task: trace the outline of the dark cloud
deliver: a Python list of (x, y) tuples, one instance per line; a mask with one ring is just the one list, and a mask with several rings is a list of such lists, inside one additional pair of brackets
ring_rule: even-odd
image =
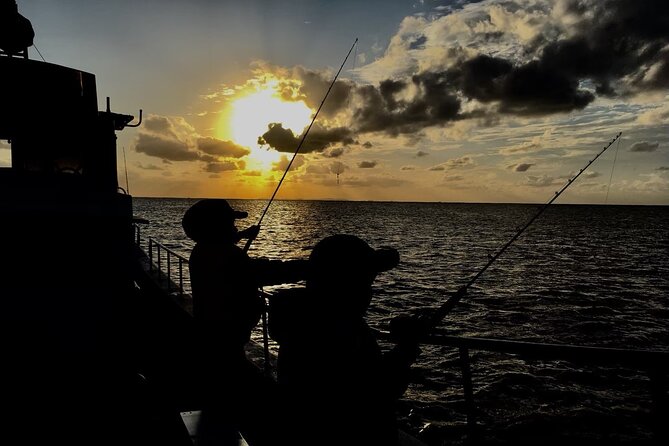
[(205, 166), (204, 171), (212, 173), (219, 173), (227, 171), (241, 170), (245, 168), (245, 162), (242, 160), (238, 161), (231, 161), (215, 162), (207, 163)]
[(656, 169), (656, 170), (661, 171), (669, 171), (669, 166), (661, 166), (657, 168)]
[(189, 149), (188, 145), (180, 141), (172, 139), (167, 139), (162, 137), (143, 133), (139, 133), (136, 143), (135, 150), (140, 153), (173, 161), (192, 161), (200, 159), (200, 154)]
[(444, 177), (444, 181), (449, 182), (454, 182), (461, 181), (465, 178), (463, 176), (459, 175), (449, 175)]
[(358, 163), (358, 168), (362, 168), (367, 169), (376, 167), (378, 163), (375, 161), (362, 161)]
[(402, 171), (412, 171), (416, 169), (416, 166), (410, 165), (405, 165), (407, 166), (403, 166), (399, 169)]
[(364, 149), (365, 148), (369, 148), (373, 147), (373, 144), (370, 142), (368, 141), (363, 144)]
[(514, 164), (507, 167), (508, 169), (512, 169), (516, 172), (526, 172), (531, 167), (535, 165), (536, 164), (530, 163), (517, 163), (519, 164)]
[(338, 147), (336, 148), (328, 149), (323, 152), (323, 156), (330, 158), (337, 158), (343, 155), (345, 151), (346, 150), (342, 147)]
[(291, 165), (290, 160), (286, 155), (282, 155), (280, 160), (278, 162), (272, 163), (272, 171), (283, 172), (288, 168), (289, 163), (290, 165), (290, 171), (296, 170), (300, 167), (305, 163), (304, 157), (300, 155), (297, 155)]
[(144, 170), (163, 170), (163, 168), (152, 164), (145, 165), (141, 163), (137, 163), (137, 167)]
[(150, 131), (163, 134), (172, 133), (172, 125), (169, 119), (163, 116), (152, 115), (144, 120), (143, 124), (143, 128)]
[(464, 157), (450, 159), (447, 161), (438, 165), (430, 167), (428, 170), (433, 171), (441, 171), (462, 168), (474, 165), (474, 161), (471, 157), (467, 156), (462, 156)]
[[(442, 125), (459, 118), (460, 102), (448, 81), (445, 73), (423, 73), (414, 76), (409, 80), (387, 80), (380, 83), (378, 88), (370, 85), (362, 86), (356, 89), (356, 93), (360, 98), (363, 105), (353, 112), (353, 124), (358, 132), (384, 132), (392, 136), (396, 136), (404, 133), (415, 133), (426, 127)], [(415, 93), (410, 99), (406, 99), (401, 93), (410, 90)]]
[(344, 172), (350, 168), (345, 164), (338, 161), (334, 161), (336, 162), (331, 163), (329, 168), (331, 173), (337, 174), (338, 175)]
[[(300, 150), (301, 153), (320, 152), (334, 144), (354, 144), (353, 134), (350, 130), (344, 127), (326, 128), (314, 124)], [(258, 145), (266, 145), (280, 152), (285, 152), (294, 153), (298, 146), (303, 136), (296, 137), (290, 129), (284, 129), (281, 123), (273, 123), (268, 125), (268, 131), (258, 138)]]
[(590, 92), (579, 88), (579, 78), (566, 75), (553, 67), (548, 67), (540, 61), (533, 61), (516, 67), (509, 60), (484, 55), (480, 55), (467, 61), (460, 66), (449, 70), (449, 77), (457, 88), (461, 90), (466, 97), (485, 103), (494, 101), (498, 103), (500, 112), (521, 115), (540, 115), (582, 109), (594, 99), (594, 95)]
[(424, 157), (429, 155), (429, 153), (421, 150), (420, 150), (416, 152), (415, 157), (418, 158)]
[[(298, 66), (293, 69), (292, 75), (295, 79), (300, 81), (299, 85), (289, 81), (282, 82), (279, 86), (279, 90), (281, 95), (284, 100), (303, 100), (308, 107), (315, 111), (320, 105), (326, 93), (332, 82), (334, 75), (311, 70)], [(352, 82), (345, 80), (337, 80), (333, 86), (321, 110), (320, 114), (327, 118), (333, 116), (338, 112), (348, 106), (350, 98), (354, 85)]]
[(594, 83), (598, 95), (613, 96), (638, 91), (663, 89), (669, 87), (669, 51), (665, 48), (669, 40), (669, 3), (664, 0), (612, 0), (596, 1), (570, 0), (564, 3), (575, 24), (570, 31), (571, 37), (548, 43), (545, 47), (536, 63), (542, 71), (553, 73), (564, 79), (568, 79), (571, 86), (575, 81), (590, 80)]
[(249, 154), (250, 150), (231, 141), (225, 141), (210, 137), (205, 137), (197, 139), (197, 146), (199, 150), (208, 154), (226, 157), (240, 158)]
[(659, 147), (659, 143), (654, 143), (648, 142), (642, 141), (644, 142), (638, 142), (632, 145), (630, 149), (628, 150), (631, 152), (656, 152)]

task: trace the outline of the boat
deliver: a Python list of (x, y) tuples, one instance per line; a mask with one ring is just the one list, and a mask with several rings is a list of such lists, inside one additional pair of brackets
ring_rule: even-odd
[(2, 365), (0, 369), (3, 439), (4, 444), (192, 444), (176, 402), (180, 387), (176, 373), (188, 363), (184, 333), (188, 333), (190, 320), (182, 309), (141, 278), (141, 255), (133, 241), (133, 200), (117, 183), (116, 133), (139, 124), (132, 115), (111, 112), (109, 97), (106, 109), (99, 111), (95, 75), (83, 71), (27, 58), (29, 45), (19, 49), (7, 43), (10, 38), (4, 32), (0, 44), (0, 140), (10, 141), (11, 166), (0, 168), (0, 222), (3, 236), (1, 270), (3, 309), (0, 314)]
[[(192, 445), (197, 442), (196, 429), (198, 403), (190, 390), (192, 322), (186, 272), (188, 260), (157, 241), (142, 237), (142, 226), (149, 223), (133, 215), (133, 198), (117, 184), (116, 133), (141, 124), (131, 115), (112, 112), (109, 98), (105, 110), (99, 111), (95, 75), (79, 70), (29, 59), (25, 49), (0, 53), (0, 140), (11, 141), (11, 167), (0, 168), (0, 222), (4, 237), (1, 261), (3, 309), (0, 318), (3, 443), (32, 444), (61, 443), (71, 444)], [(491, 351), (531, 358), (568, 360), (589, 363), (624, 364), (649, 374), (654, 408), (655, 443), (664, 445), (667, 438), (667, 414), (666, 375), (669, 364), (668, 353), (556, 345), (451, 336), (438, 332), (423, 339), (425, 344), (449, 347), (458, 350), (466, 421), (465, 441), (476, 444), (481, 437), (471, 369), (470, 351)], [(249, 353), (257, 364), (271, 371), (273, 358), (259, 343), (249, 344)], [(418, 444), (416, 439), (402, 433), (403, 444)], [(379, 331), (380, 339), (389, 335)]]

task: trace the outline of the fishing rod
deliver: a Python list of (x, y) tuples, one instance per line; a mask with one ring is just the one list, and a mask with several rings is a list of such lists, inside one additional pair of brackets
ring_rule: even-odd
[[(333, 79), (328, 89), (310, 123), (307, 129), (304, 133), (293, 155), (280, 180), (276, 187), (259, 220), (257, 224), (258, 228), (260, 226), (276, 195), (302, 146), (305, 140), (332, 89), (336, 81), (348, 59), (353, 49), (358, 41), (357, 37), (349, 50), (340, 67)], [(248, 252), (249, 249), (255, 238), (256, 237), (249, 237), (244, 247), (244, 252)]]
[(526, 230), (574, 181), (610, 147), (620, 138), (622, 132), (619, 132), (609, 143), (574, 176), (568, 180), (566, 184), (561, 189), (555, 193), (553, 197), (539, 209), (537, 213), (532, 216), (525, 225), (520, 228), (510, 239), (507, 243), (500, 248), (494, 255), (490, 255), (487, 263), (469, 281), (450, 296), (447, 301), (431, 313), (425, 323), (421, 325), (426, 334), (433, 330), (443, 319), (467, 293), (468, 288), (472, 286), (484, 273)]

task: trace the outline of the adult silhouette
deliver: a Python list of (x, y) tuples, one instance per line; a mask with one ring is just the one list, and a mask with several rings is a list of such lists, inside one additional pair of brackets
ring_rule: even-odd
[(389, 248), (373, 249), (357, 236), (338, 234), (324, 239), (315, 246), (309, 258), (309, 272), (305, 288), (293, 290), (278, 295), (271, 301), (270, 322), (271, 335), (280, 343), (278, 380), (284, 394), (286, 422), (301, 434), (293, 440), (294, 444), (347, 445), (376, 445), (391, 446), (397, 444), (398, 436), (395, 412), (395, 402), (407, 388), (410, 364), (415, 360), (418, 350), (416, 343), (405, 343), (383, 353), (364, 318), (372, 298), (372, 285), (378, 273), (394, 268), (399, 262), (399, 252)]
[(27, 48), (33, 45), (33, 41), (35, 34), (31, 22), (19, 13), (17, 5), (14, 0), (0, 0), (0, 50), (9, 55), (22, 55), (27, 58)]
[(240, 239), (257, 236), (259, 227), (253, 226), (244, 231), (238, 231), (234, 221), (246, 217), (247, 213), (233, 209), (227, 201), (222, 199), (204, 199), (196, 203), (185, 212), (182, 222), (185, 233), (196, 243), (191, 253), (189, 264), (193, 302), (193, 313), (199, 336), (198, 354), (203, 411), (198, 432), (200, 445), (219, 444), (227, 439), (234, 442), (235, 431), (240, 431), (251, 445), (273, 444), (277, 428), (274, 408), (275, 384), (247, 359), (244, 348), (249, 341), (252, 330), (258, 322), (264, 309), (264, 302), (257, 288), (266, 285), (301, 281), (305, 276), (306, 260), (285, 261), (251, 258), (236, 244)]

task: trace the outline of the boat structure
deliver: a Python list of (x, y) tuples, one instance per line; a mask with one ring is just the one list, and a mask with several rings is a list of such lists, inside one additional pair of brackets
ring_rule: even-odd
[[(191, 393), (193, 374), (190, 346), (193, 329), (187, 271), (188, 260), (152, 238), (142, 236), (142, 227), (149, 222), (133, 216), (133, 198), (118, 185), (116, 133), (141, 124), (141, 117), (112, 112), (110, 99), (100, 112), (95, 74), (27, 58), (28, 48), (11, 48), (0, 53), (0, 140), (10, 141), (11, 166), (0, 168), (0, 218), (3, 236), (1, 262), (3, 308), (0, 314), (1, 385), (3, 444), (194, 445), (198, 403)], [(422, 340), (425, 345), (451, 348), (459, 353), (457, 368), (462, 387), (462, 407), (467, 419), (463, 427), (465, 442), (476, 444), (484, 427), (476, 407), (476, 383), (472, 376), (472, 352), (493, 352), (533, 360), (559, 360), (635, 368), (648, 377), (648, 397), (652, 402), (653, 442), (666, 445), (668, 413), (666, 379), (669, 362), (669, 353), (522, 342), (451, 336), (437, 330)], [(255, 342), (248, 349), (257, 365), (272, 370), (272, 354)], [(412, 437), (403, 435), (403, 444), (419, 444)], [(380, 330), (380, 339), (388, 335)]]

